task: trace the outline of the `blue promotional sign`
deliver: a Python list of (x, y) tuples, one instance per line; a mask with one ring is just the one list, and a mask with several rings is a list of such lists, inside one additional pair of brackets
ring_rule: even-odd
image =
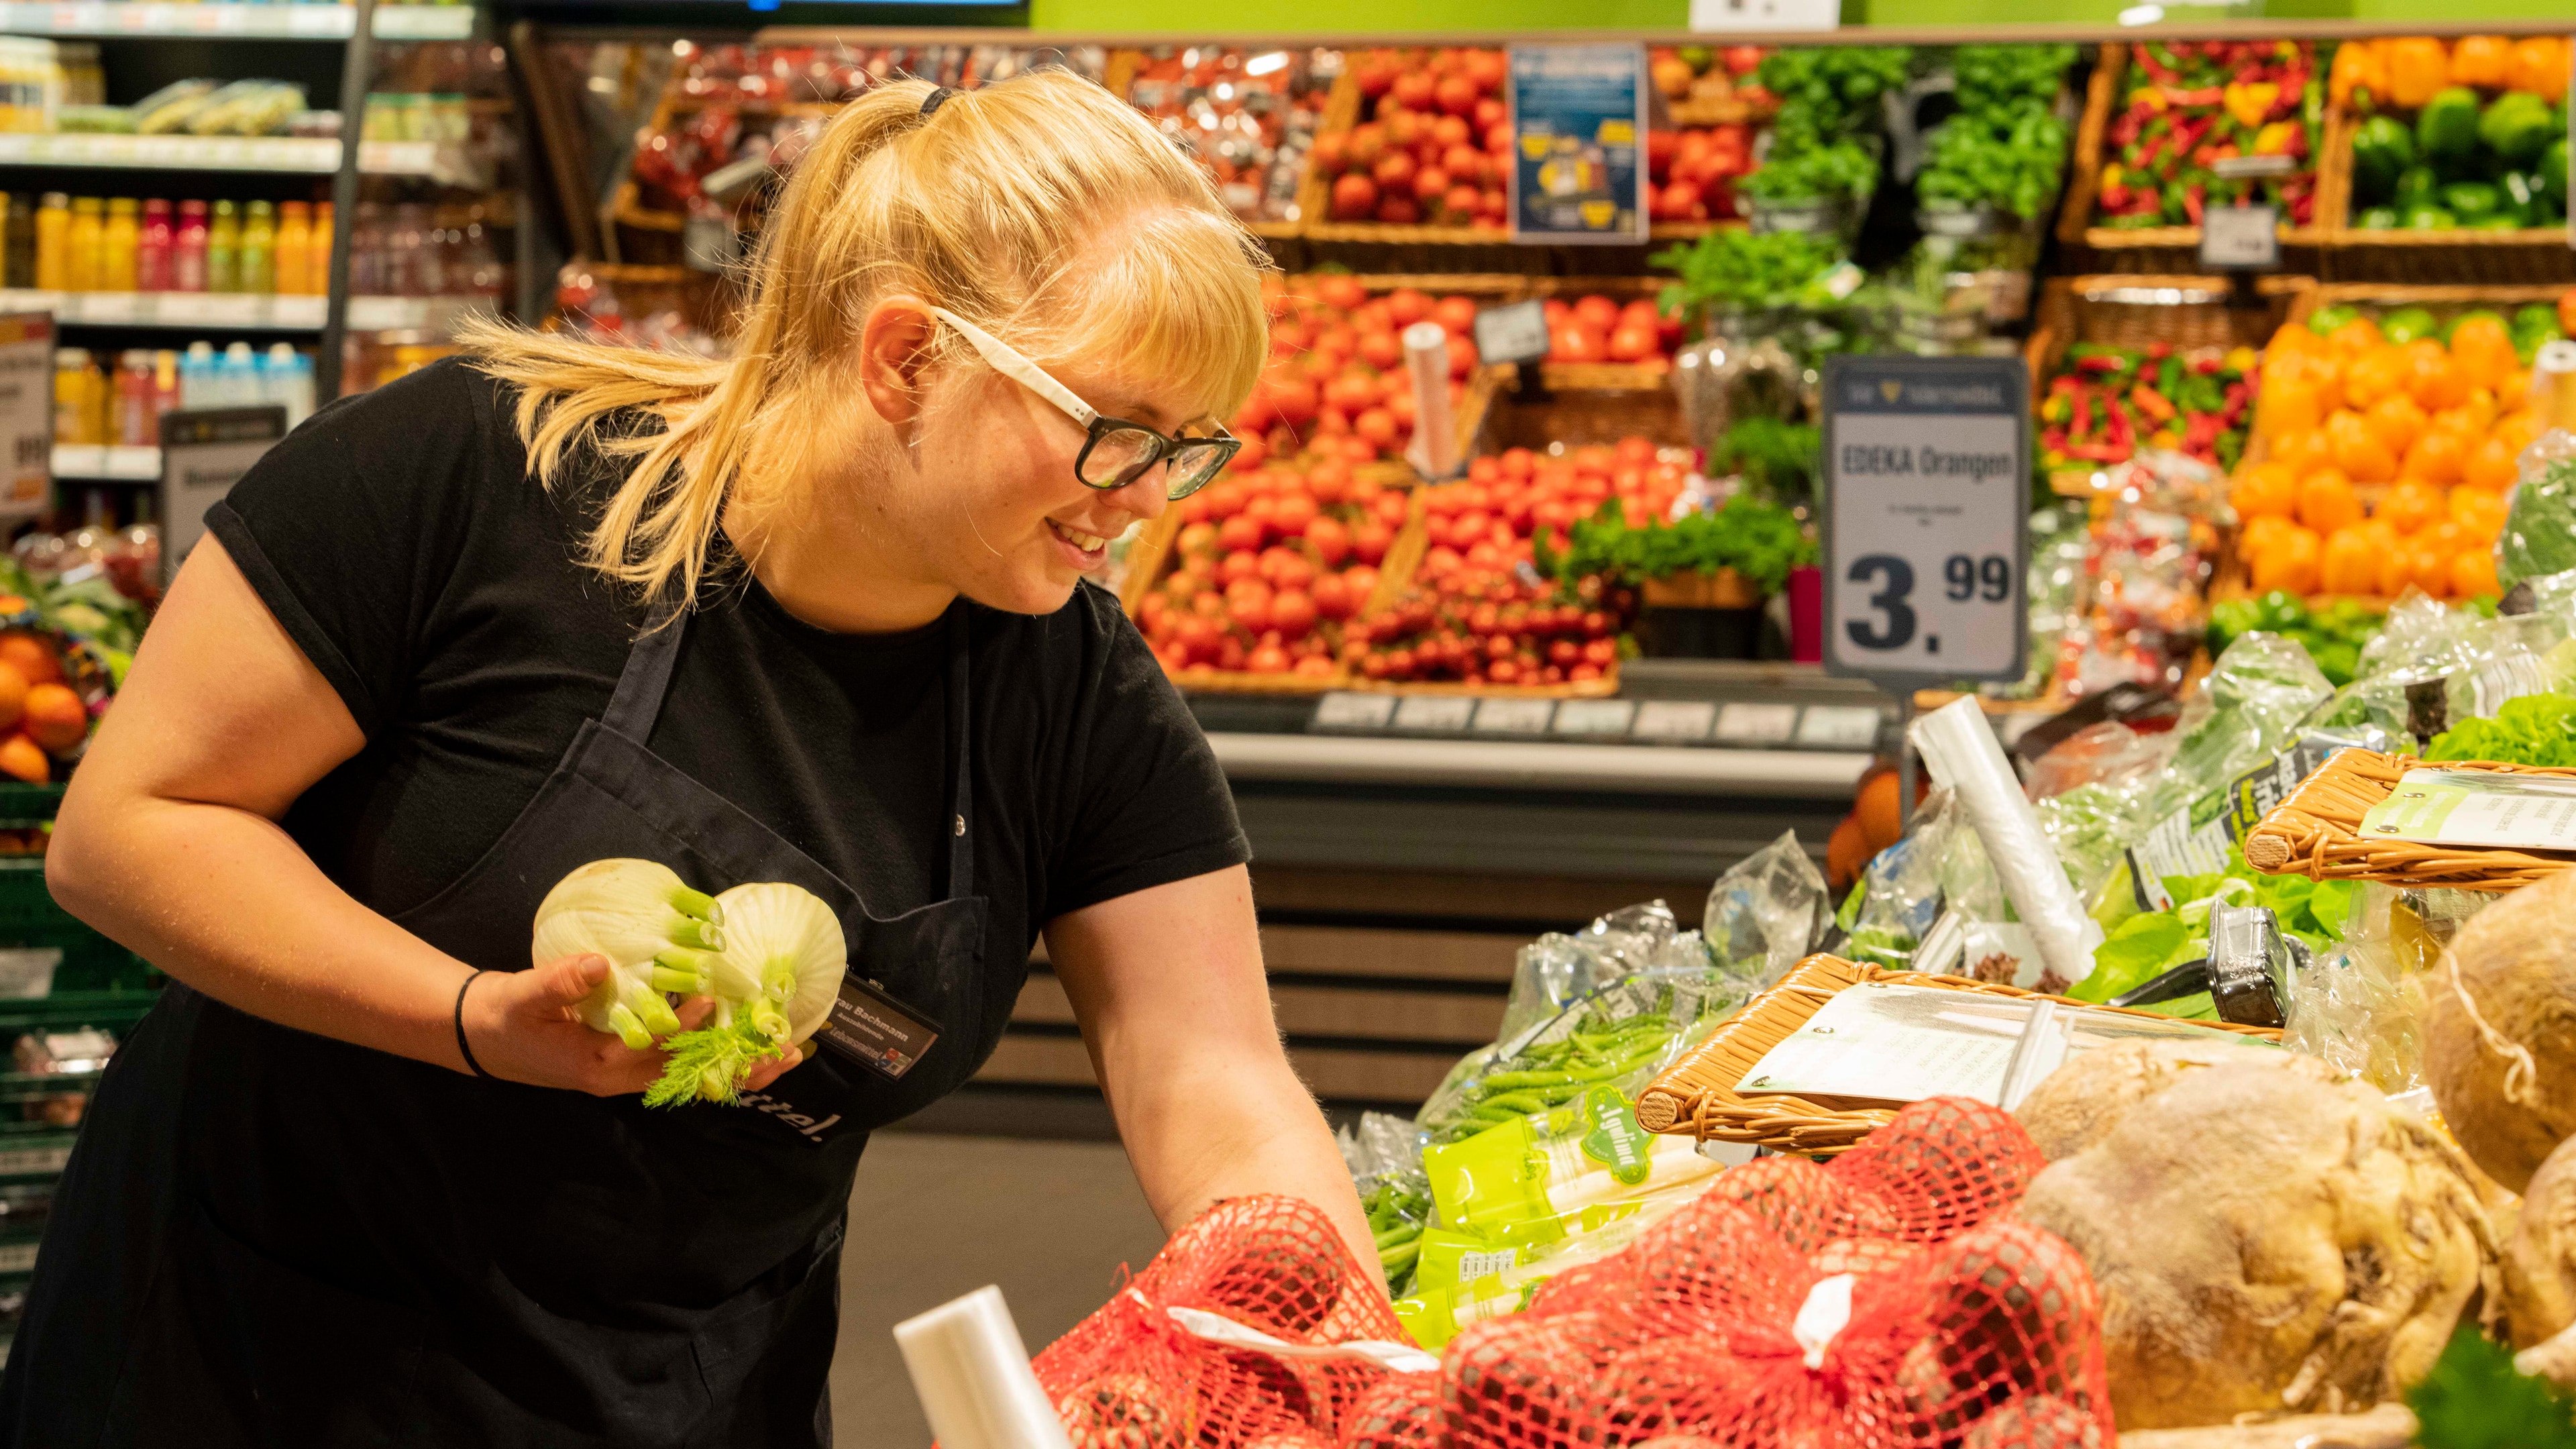
[(2030, 386), (2021, 358), (1829, 357), (1824, 385), (1826, 665), (1829, 673), (1862, 676), (1892, 687), (2020, 678), (2024, 672), (2028, 618), (2026, 585)]
[(1507, 98), (1514, 149), (1509, 185), (1512, 239), (1516, 242), (1637, 244), (1647, 239), (1645, 140), (1648, 96), (1645, 51), (1640, 45), (1612, 44), (1516, 45), (1511, 48)]

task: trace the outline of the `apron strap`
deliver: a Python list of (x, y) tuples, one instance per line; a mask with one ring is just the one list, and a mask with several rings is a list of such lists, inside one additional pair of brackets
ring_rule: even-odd
[(649, 746), (649, 737), (660, 710), (674, 669), (689, 611), (684, 610), (675, 618), (634, 640), (608, 706), (599, 718), (600, 725), (624, 735), (637, 744)]
[(974, 747), (969, 680), (969, 607), (962, 597), (952, 607), (950, 618), (950, 656), (947, 674), (950, 727), (954, 735), (955, 761), (952, 800), (952, 822), (948, 834), (948, 898), (953, 899), (972, 896), (974, 844), (968, 832), (972, 806), (972, 759)]

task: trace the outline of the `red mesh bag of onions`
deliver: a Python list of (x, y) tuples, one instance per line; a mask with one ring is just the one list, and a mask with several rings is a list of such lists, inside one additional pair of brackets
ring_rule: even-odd
[(2100, 1343), (2098, 1297), (2081, 1260), (2063, 1241), (2008, 1215), (2044, 1161), (2008, 1113), (1967, 1100), (1941, 1099), (1914, 1106), (1827, 1169), (1797, 1158), (1766, 1158), (1721, 1175), (1709, 1192), (1656, 1225), (1627, 1250), (1547, 1285), (1523, 1314), (1468, 1326), (1444, 1351), (1433, 1414), (1418, 1386), (1387, 1386), (1360, 1407), (1347, 1444), (1376, 1449), (1574, 1449), (1578, 1445), (1651, 1449), (2110, 1449), (2115, 1444)]
[[(1033, 1367), (1077, 1449), (1336, 1449), (1367, 1397), (1396, 1378), (1433, 1386), (1430, 1373), (1394, 1374), (1380, 1361), (1411, 1344), (1393, 1315), (1374, 1266), (1359, 1267), (1322, 1211), (1294, 1197), (1260, 1196), (1220, 1201), (1176, 1233), (1151, 1262), (1099, 1310), (1034, 1358)], [(1357, 1342), (1379, 1346), (1376, 1359), (1358, 1351), (1315, 1352)]]

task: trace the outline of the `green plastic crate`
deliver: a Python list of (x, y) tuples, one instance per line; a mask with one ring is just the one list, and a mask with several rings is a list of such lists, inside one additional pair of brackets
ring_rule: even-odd
[[(161, 974), (140, 957), (113, 942), (60, 908), (46, 888), (42, 856), (0, 856), (0, 948), (59, 949), (64, 954), (53, 980), (54, 992), (149, 991), (161, 983)], [(57, 784), (37, 785), (0, 782), (0, 829), (21, 829), (50, 824), (59, 808), (64, 786)]]

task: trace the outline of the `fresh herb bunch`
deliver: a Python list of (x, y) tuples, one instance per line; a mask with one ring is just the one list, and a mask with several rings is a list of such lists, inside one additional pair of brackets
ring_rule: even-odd
[(1848, 136), (1824, 136), (1801, 124), (1775, 125), (1771, 149), (1761, 166), (1738, 182), (1738, 194), (1766, 202), (1783, 203), (1866, 196), (1874, 190), (1878, 172), (1878, 158), (1863, 143)]
[(1992, 208), (2026, 220), (2037, 216), (2054, 201), (2063, 172), (2068, 132), (2054, 110), (2066, 70), (2078, 53), (2072, 45), (1972, 45), (1959, 47), (1953, 57), (1959, 111), (1931, 132), (1926, 164), (1916, 180), (1918, 199)]
[(2242, 634), (2257, 630), (2283, 635), (2303, 645), (2329, 683), (2338, 687), (2351, 683), (2363, 648), (2381, 629), (2385, 618), (2346, 598), (2312, 611), (2301, 597), (2277, 589), (2257, 599), (2240, 599), (2221, 603), (2211, 608), (2207, 644), (2214, 657)]
[(1680, 281), (1662, 292), (1658, 304), (1667, 313), (1704, 307), (1749, 310), (1788, 305), (1798, 300), (1801, 292), (1841, 261), (1841, 248), (1831, 239), (1789, 232), (1757, 233), (1729, 228), (1711, 231), (1692, 243), (1671, 248), (1651, 258), (1653, 265), (1678, 272)]
[(2510, 1351), (2482, 1336), (2474, 1324), (2461, 1323), (2428, 1376), (2408, 1393), (2407, 1402), (2420, 1421), (2416, 1442), (2426, 1449), (2576, 1449), (2576, 1405), (2550, 1381), (2517, 1371)]
[(1769, 416), (1754, 416), (1733, 423), (1711, 448), (1711, 467), (1736, 473), (1760, 496), (1774, 500), (1813, 498), (1821, 451), (1820, 431), (1815, 425), (1791, 423)]
[(1816, 561), (1817, 548), (1795, 516), (1782, 506), (1740, 493), (1712, 512), (1694, 512), (1673, 523), (1650, 519), (1642, 528), (1629, 528), (1615, 501), (1573, 525), (1564, 552), (1541, 551), (1536, 565), (1569, 587), (1583, 577), (1597, 574), (1630, 586), (1691, 571), (1709, 575), (1730, 567), (1766, 594), (1779, 591), (1792, 569)]
[(2052, 107), (2063, 85), (2066, 71), (2078, 60), (2078, 48), (2070, 44), (1991, 44), (1958, 46), (1952, 53), (1952, 68), (1956, 82), (1954, 96), (1962, 111), (1983, 112), (2036, 102), (2043, 109)]
[[(2341, 939), (2354, 888), (2351, 882), (2317, 882), (2305, 876), (2258, 874), (2247, 865), (2240, 850), (2231, 845), (2225, 869), (2216, 874), (2164, 876), (2162, 886), (2177, 904), (2172, 911), (2137, 912), (2117, 922), (2094, 952), (2094, 971), (2067, 991), (2075, 999), (2098, 1003), (2143, 985), (2164, 972), (2208, 954), (2210, 908), (2215, 904), (2254, 905), (2271, 910), (2281, 930), (2306, 942), (2313, 951), (2325, 952)], [(2146, 1007), (2161, 1014), (2216, 1019), (2216, 1010), (2206, 992)]]
[(1765, 57), (1756, 71), (1759, 83), (1780, 98), (1780, 117), (1803, 116), (1824, 134), (1848, 131), (1865, 118), (1884, 93), (1905, 86), (1913, 52), (1909, 46), (1782, 48)]
[(2558, 767), (2576, 765), (2576, 699), (2563, 694), (2545, 693), (2505, 700), (2494, 717), (2465, 719), (2433, 738), (2423, 758), (2436, 762), (2487, 761)]

